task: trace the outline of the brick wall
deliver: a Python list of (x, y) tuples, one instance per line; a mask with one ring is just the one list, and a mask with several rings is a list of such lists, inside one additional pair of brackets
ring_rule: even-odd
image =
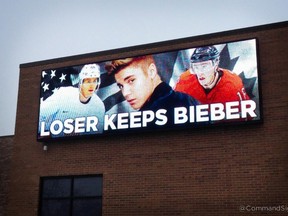
[(7, 204), (8, 200), (7, 199), (8, 192), (9, 176), (10, 166), (12, 153), (13, 141), (13, 137), (11, 136), (7, 136), (3, 137), (0, 137), (0, 216), (4, 216), (5, 214), (5, 208)]
[[(19, 93), (14, 152), (12, 160), (8, 210), (8, 216), (27, 215), (32, 216), (37, 214), (39, 198), (39, 177), (47, 176), (93, 174), (103, 174), (103, 216), (122, 215), (128, 216), (153, 215), (222, 215), (233, 216), (242, 215), (241, 206), (246, 207), (245, 214), (261, 215), (265, 213), (272, 215), (286, 215), (287, 211), (260, 212), (253, 207), (275, 207), (288, 208), (288, 169), (287, 120), (287, 74), (288, 52), (287, 45), (288, 27), (287, 22), (280, 25), (270, 25), (198, 37), (193, 40), (182, 40), (180, 44), (186, 47), (188, 43), (192, 47), (232, 40), (238, 40), (257, 37), (259, 41), (260, 72), (261, 80), (264, 123), (262, 124), (222, 127), (166, 132), (127, 135), (78, 140), (60, 141), (53, 143), (48, 143), (48, 150), (43, 152), (43, 144), (36, 141), (36, 134), (40, 76), (40, 71), (45, 68), (49, 68), (81, 64), (97, 60), (101, 62), (101, 56), (93, 55), (73, 57), (21, 66)], [(131, 55), (140, 53), (126, 48), (124, 51)], [(109, 52), (111, 58), (117, 56), (113, 52)]]

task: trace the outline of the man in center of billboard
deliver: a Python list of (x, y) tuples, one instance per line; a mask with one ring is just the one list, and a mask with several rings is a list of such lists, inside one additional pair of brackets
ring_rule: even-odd
[(198, 101), (187, 94), (174, 91), (168, 84), (162, 81), (157, 69), (154, 59), (152, 55), (146, 55), (137, 57), (114, 60), (106, 64), (106, 69), (110, 75), (114, 75), (117, 84), (126, 100), (134, 110), (141, 111), (151, 110), (155, 113), (160, 110), (164, 111), (167, 118), (166, 126), (171, 126), (174, 122), (174, 107), (187, 107), (198, 105)]

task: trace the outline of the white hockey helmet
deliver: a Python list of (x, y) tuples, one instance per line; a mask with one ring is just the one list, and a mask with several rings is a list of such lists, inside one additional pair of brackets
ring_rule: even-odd
[(86, 64), (81, 70), (79, 74), (79, 82), (80, 86), (82, 84), (84, 79), (87, 78), (97, 78), (97, 84), (99, 88), (100, 82), (100, 66), (97, 64)]

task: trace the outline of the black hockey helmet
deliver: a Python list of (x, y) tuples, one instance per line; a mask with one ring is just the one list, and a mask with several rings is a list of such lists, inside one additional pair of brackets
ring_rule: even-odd
[(213, 46), (207, 46), (203, 47), (200, 47), (195, 49), (191, 57), (191, 63), (195, 63), (204, 61), (213, 60), (217, 59), (219, 56), (219, 51)]

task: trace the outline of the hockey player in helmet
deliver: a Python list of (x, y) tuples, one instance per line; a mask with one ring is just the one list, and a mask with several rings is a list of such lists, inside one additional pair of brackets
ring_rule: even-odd
[(214, 47), (202, 47), (197, 49), (196, 49), (194, 53), (191, 57), (191, 68), (194, 73), (195, 73), (200, 84), (206, 89), (211, 89), (215, 84), (219, 76), (219, 72), (218, 74), (217, 72), (219, 61), (219, 54), (218, 50)]
[(89, 65), (85, 65), (81, 70), (79, 74), (79, 91), (80, 93), (79, 98), (81, 102), (87, 102), (95, 92), (96, 91), (97, 91), (100, 85), (100, 70), (99, 65), (95, 64), (87, 64)]
[(201, 47), (195, 49), (191, 57), (190, 62), (191, 68), (183, 73), (180, 77), (175, 87), (175, 90), (186, 93), (190, 95), (198, 100), (203, 104), (220, 103), (224, 103), (232, 101), (237, 101), (248, 100), (249, 96), (246, 94), (244, 86), (240, 77), (236, 74), (226, 69), (219, 67), (220, 58), (220, 54), (216, 47), (212, 46), (207, 46)]
[(61, 87), (52, 95), (40, 103), (40, 117), (39, 130), (40, 136), (46, 135), (50, 137), (61, 137), (80, 134), (97, 134), (103, 132), (104, 124), (105, 107), (102, 101), (96, 93), (100, 85), (100, 67), (96, 64), (88, 64), (83, 66), (79, 74), (79, 81), (78, 88), (73, 86), (65, 86)]

